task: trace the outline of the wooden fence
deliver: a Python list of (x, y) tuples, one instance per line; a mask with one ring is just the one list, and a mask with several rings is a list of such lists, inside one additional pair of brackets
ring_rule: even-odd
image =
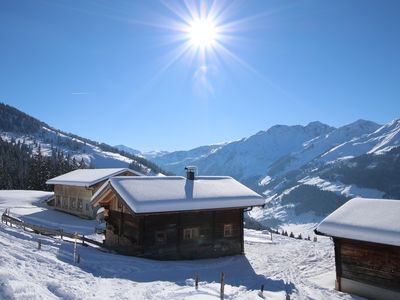
[(41, 234), (47, 236), (58, 236), (62, 239), (65, 237), (73, 239), (79, 239), (83, 244), (87, 243), (99, 246), (103, 246), (103, 243), (101, 242), (90, 239), (81, 234), (65, 232), (63, 229), (58, 229), (50, 228), (29, 223), (16, 218), (9, 215), (8, 214), (7, 210), (2, 214), (1, 221), (7, 225), (19, 227), (25, 230), (30, 230), (36, 233)]

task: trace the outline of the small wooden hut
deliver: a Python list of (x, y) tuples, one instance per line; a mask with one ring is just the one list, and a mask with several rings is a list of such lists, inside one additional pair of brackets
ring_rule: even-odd
[(336, 271), (336, 288), (340, 291), (356, 294), (371, 299), (400, 299), (400, 200), (354, 198), (343, 205), (322, 221), (315, 230), (316, 234), (331, 236), (334, 242)]
[(104, 169), (78, 169), (51, 179), (45, 183), (54, 186), (55, 199), (54, 204), (55, 209), (85, 218), (95, 218), (95, 211), (90, 204), (90, 201), (93, 195), (104, 183), (108, 179), (113, 176), (137, 176), (142, 174), (127, 168), (108, 168)]
[(173, 176), (113, 177), (93, 196), (92, 203), (94, 207), (103, 207), (106, 223), (105, 246), (124, 254), (159, 259), (195, 259), (240, 254), (244, 252), (243, 233), (243, 209), (254, 206), (263, 206), (264, 198), (230, 177), (195, 176), (189, 173), (187, 177)]

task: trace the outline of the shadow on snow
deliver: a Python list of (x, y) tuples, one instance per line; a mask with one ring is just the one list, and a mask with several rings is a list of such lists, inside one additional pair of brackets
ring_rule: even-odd
[[(225, 273), (225, 283), (232, 286), (244, 286), (249, 290), (259, 290), (263, 283), (265, 290), (274, 292), (281, 291), (286, 291), (291, 294), (295, 289), (293, 283), (287, 284), (282, 280), (275, 280), (256, 273), (245, 255), (239, 255), (213, 259), (209, 259), (178, 261), (160, 261), (121, 255), (117, 254), (104, 252), (91, 248), (78, 245), (77, 250), (81, 257), (80, 264), (76, 265), (84, 271), (92, 274), (97, 277), (126, 279), (138, 282), (169, 281), (179, 285), (187, 285), (186, 279), (194, 279), (198, 273), (200, 282), (219, 282), (221, 272)], [(73, 244), (61, 243), (57, 258), (65, 262), (73, 264)]]

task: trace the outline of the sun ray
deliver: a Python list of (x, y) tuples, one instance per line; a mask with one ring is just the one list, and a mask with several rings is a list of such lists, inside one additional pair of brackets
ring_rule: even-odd
[(287, 98), (294, 101), (294, 97), (293, 97), (286, 91), (277, 85), (267, 77), (263, 74), (258, 71), (249, 64), (233, 53), (228, 49), (221, 44), (219, 42), (216, 47), (220, 48), (218, 50), (222, 52), (238, 63), (240, 65), (258, 77), (265, 82), (271, 87), (283, 95)]
[[(199, 77), (208, 88), (213, 87), (204, 81), (219, 73), (229, 69), (233, 71), (237, 65), (261, 79), (270, 86), (287, 96), (286, 92), (279, 88), (255, 68), (248, 63), (238, 54), (239, 50), (248, 49), (254, 41), (248, 33), (252, 26), (261, 24), (265, 25), (268, 17), (279, 12), (282, 8), (262, 12), (246, 17), (237, 18), (244, 2), (236, 1), (196, 1), (184, 0), (180, 4), (170, 1), (162, 0), (163, 6), (167, 12), (164, 16), (158, 18), (156, 22), (143, 22), (143, 24), (161, 29), (162, 35), (158, 42), (159, 46), (165, 46), (172, 49), (163, 59), (164, 63), (150, 81), (153, 82), (158, 79), (170, 69), (172, 65), (179, 63), (185, 66), (189, 73), (191, 72), (193, 80)], [(201, 76), (195, 76), (201, 69)], [(140, 23), (140, 21), (134, 20), (134, 22)]]

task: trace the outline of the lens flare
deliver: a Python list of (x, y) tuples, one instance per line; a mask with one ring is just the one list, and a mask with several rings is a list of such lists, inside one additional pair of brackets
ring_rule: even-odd
[(193, 21), (189, 26), (188, 31), (190, 43), (195, 47), (202, 47), (200, 48), (208, 47), (212, 47), (217, 39), (217, 29), (212, 20), (206, 19), (199, 19)]

